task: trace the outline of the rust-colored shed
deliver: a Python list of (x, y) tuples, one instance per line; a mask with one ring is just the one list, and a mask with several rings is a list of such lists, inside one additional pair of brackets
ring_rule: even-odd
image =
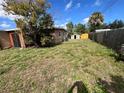
[(24, 48), (25, 46), (25, 44), (23, 36), (21, 29), (17, 28), (16, 29), (2, 30), (0, 32), (0, 45), (2, 49), (5, 49), (15, 47), (19, 47)]

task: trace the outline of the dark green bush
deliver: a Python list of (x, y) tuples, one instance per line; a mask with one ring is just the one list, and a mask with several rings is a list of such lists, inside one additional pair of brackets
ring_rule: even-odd
[(55, 41), (53, 36), (49, 35), (48, 36), (44, 35), (42, 35), (41, 38), (41, 46), (45, 47), (49, 47), (54, 45), (55, 44), (54, 41)]
[(34, 44), (31, 37), (27, 36), (25, 36), (25, 43), (27, 47), (30, 46), (34, 45)]

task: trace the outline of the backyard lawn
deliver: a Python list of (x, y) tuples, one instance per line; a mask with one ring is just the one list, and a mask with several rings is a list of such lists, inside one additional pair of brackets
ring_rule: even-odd
[(116, 55), (113, 51), (103, 46), (93, 42), (89, 40), (84, 41), (78, 40), (72, 40), (56, 46), (55, 47), (47, 48), (38, 48), (40, 49), (35, 48), (19, 49), (9, 49), (0, 51), (0, 93), (71, 93), (73, 84), (78, 87), (78, 91), (74, 87), (74, 93), (77, 91), (80, 93), (124, 93), (124, 62), (118, 61), (115, 60)]

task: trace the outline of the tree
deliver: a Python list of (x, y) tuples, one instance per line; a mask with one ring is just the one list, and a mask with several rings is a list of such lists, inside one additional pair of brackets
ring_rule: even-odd
[[(41, 45), (40, 38), (42, 33), (45, 33), (44, 29), (49, 29), (53, 28), (53, 23), (51, 15), (46, 12), (46, 11), (50, 6), (46, 0), (5, 0), (5, 3), (3, 5), (5, 11), (6, 11), (10, 14), (21, 16), (21, 19), (19, 18), (16, 19), (17, 26), (21, 28), (21, 29), (25, 29), (26, 33), (26, 35), (30, 36), (36, 47), (39, 47)], [(19, 23), (23, 23), (22, 25)]]
[(124, 27), (124, 22), (121, 20), (115, 20), (115, 21), (109, 24), (108, 27), (111, 29), (115, 29)]
[(66, 24), (66, 27), (69, 34), (68, 34), (69, 36), (70, 38), (73, 33), (73, 30), (74, 26), (72, 22), (70, 22)]
[(85, 33), (86, 28), (84, 27), (86, 26), (80, 23), (76, 25), (75, 28), (75, 32), (79, 34)]
[(97, 29), (103, 28), (102, 27), (104, 19), (104, 18), (101, 12), (94, 12), (91, 16), (88, 23), (89, 23), (89, 26), (91, 31), (95, 31)]

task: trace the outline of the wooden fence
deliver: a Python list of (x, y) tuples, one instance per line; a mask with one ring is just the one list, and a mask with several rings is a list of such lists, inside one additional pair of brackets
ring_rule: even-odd
[(98, 32), (90, 33), (89, 36), (90, 39), (99, 43), (108, 47), (109, 48), (110, 48), (116, 51), (117, 52), (119, 52), (122, 44), (124, 44), (124, 29), (118, 29), (114, 30), (106, 31)]

